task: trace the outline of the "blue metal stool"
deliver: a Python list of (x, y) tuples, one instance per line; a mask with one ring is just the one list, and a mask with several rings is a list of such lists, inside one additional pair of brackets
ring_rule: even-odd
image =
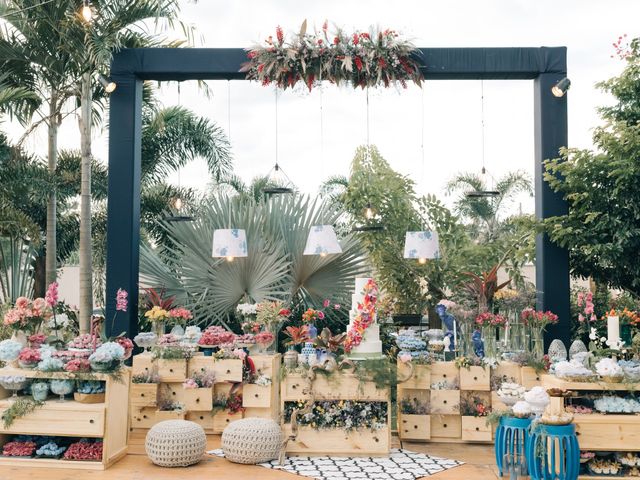
[(578, 478), (580, 463), (580, 452), (574, 424), (556, 426), (539, 424), (532, 430), (527, 450), (527, 460), (531, 480), (574, 480)]
[(503, 460), (506, 453), (515, 457), (525, 458), (529, 441), (529, 431), (531, 423), (531, 419), (523, 419), (512, 417), (501, 417), (495, 436), (495, 446), (494, 446), (496, 461), (499, 471), (500, 476), (502, 476), (503, 470)]

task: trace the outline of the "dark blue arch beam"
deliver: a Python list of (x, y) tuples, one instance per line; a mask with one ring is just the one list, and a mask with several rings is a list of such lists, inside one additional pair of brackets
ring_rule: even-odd
[[(115, 293), (119, 287), (129, 291), (130, 304), (127, 315), (118, 315), (112, 334), (127, 331), (130, 336), (137, 333), (137, 318), (140, 224), (140, 171), (142, 82), (146, 80), (175, 81), (194, 80), (245, 79), (239, 68), (247, 58), (243, 49), (130, 49), (119, 52), (112, 61), (111, 76), (118, 85), (110, 100), (108, 220), (107, 243), (107, 317), (112, 318), (115, 311)], [(567, 75), (565, 47), (542, 47), (538, 48), (422, 48), (418, 59), (423, 65), (422, 72), (427, 80), (499, 79), (534, 80), (535, 170), (536, 212), (537, 219), (566, 213), (568, 207), (561, 196), (553, 192), (543, 178), (543, 160), (557, 156), (560, 148), (567, 145), (567, 96), (556, 98), (551, 93), (551, 86)], [(570, 338), (569, 271), (568, 253), (552, 244), (545, 235), (536, 239), (538, 307), (551, 310), (559, 315), (561, 321), (548, 332), (548, 338), (559, 338), (567, 342)]]

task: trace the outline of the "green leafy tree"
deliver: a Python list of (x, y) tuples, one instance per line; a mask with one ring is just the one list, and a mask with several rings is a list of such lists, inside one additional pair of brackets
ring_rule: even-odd
[(622, 74), (599, 85), (603, 90), (613, 95), (616, 101), (613, 106), (600, 109), (604, 124), (595, 129), (593, 139), (596, 150), (563, 149), (560, 158), (549, 161), (546, 166), (545, 178), (553, 190), (562, 194), (569, 205), (569, 214), (545, 220), (545, 228), (552, 241), (569, 250), (571, 271), (574, 275), (593, 278), (597, 282), (640, 296), (640, 264), (637, 260), (637, 254), (640, 249), (640, 192), (638, 186), (640, 179), (640, 114), (640, 42), (636, 38), (631, 44), (626, 66)]

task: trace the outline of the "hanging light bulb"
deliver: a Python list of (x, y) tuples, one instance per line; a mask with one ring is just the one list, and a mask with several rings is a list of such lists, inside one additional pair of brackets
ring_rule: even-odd
[(81, 14), (84, 20), (88, 23), (92, 21), (93, 19), (93, 13), (89, 0), (83, 0), (83, 5), (81, 10)]
[(375, 212), (370, 202), (367, 202), (364, 213), (367, 220), (370, 220), (374, 218)]
[(174, 206), (177, 211), (181, 210), (183, 205), (182, 199), (179, 197), (177, 197), (174, 202)]
[(117, 86), (117, 85), (114, 81), (109, 78), (104, 77), (102, 74), (98, 74), (98, 80), (104, 89), (106, 93), (111, 93), (116, 90)]

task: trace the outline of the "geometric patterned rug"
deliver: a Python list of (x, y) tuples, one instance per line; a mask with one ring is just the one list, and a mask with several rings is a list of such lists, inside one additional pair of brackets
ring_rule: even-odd
[[(414, 480), (418, 478), (432, 475), (463, 464), (463, 462), (431, 456), (402, 449), (392, 449), (388, 457), (344, 457), (332, 456), (310, 457), (287, 457), (284, 465), (280, 466), (276, 460), (258, 465), (266, 468), (278, 469), (302, 476), (323, 480), (352, 479), (399, 480)], [(221, 448), (207, 453), (220, 457), (225, 457)]]

